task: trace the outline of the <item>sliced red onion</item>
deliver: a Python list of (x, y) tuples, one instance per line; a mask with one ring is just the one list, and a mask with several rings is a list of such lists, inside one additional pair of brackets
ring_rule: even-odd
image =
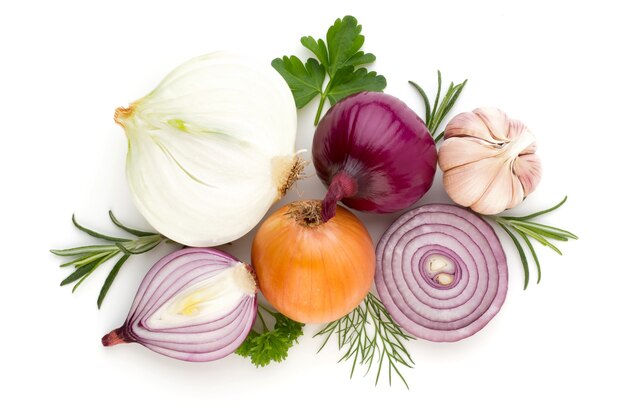
[(154, 351), (176, 359), (195, 362), (216, 360), (234, 352), (245, 339), (255, 320), (257, 308), (256, 285), (251, 268), (230, 255), (215, 249), (187, 248), (172, 253), (159, 260), (149, 271), (141, 284), (124, 325), (104, 336), (102, 340), (103, 345), (110, 346), (120, 343), (136, 342)]
[(395, 321), (408, 332), (419, 338), (439, 342), (451, 342), (461, 340), (478, 332), (497, 314), (505, 300), (508, 283), (508, 273), (505, 254), (499, 240), (492, 227), (484, 220), (470, 211), (453, 205), (431, 204), (409, 211), (394, 222), (382, 237), (377, 246), (377, 266), (375, 284), (381, 300)]

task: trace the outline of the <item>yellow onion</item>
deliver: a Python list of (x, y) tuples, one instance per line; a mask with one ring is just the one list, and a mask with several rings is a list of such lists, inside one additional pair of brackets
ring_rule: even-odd
[(260, 290), (268, 301), (282, 314), (294, 320), (304, 323), (322, 323), (335, 320), (349, 313), (365, 298), (372, 284), (375, 270), (375, 254), (373, 244), (366, 228), (357, 217), (344, 208), (337, 206), (336, 215), (326, 222), (322, 222), (321, 200), (306, 200), (292, 203), (281, 208), (270, 216), (260, 227), (254, 239), (252, 249), (252, 264), (256, 273)]

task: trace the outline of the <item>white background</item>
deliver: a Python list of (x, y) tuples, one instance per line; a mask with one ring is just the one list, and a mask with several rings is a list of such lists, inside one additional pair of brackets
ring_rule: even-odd
[[(625, 330), (624, 207), (618, 200), (624, 189), (624, 38), (623, 12), (610, 2), (434, 2), (355, 1), (273, 2), (106, 2), (98, 6), (80, 2), (14, 2), (0, 6), (0, 153), (1, 203), (0, 374), (5, 385), (0, 394), (1, 415), (205, 415), (254, 413), (260, 415), (498, 415), (624, 415)], [(320, 326), (310, 326), (284, 363), (257, 370), (245, 359), (234, 355), (214, 363), (190, 364), (165, 358), (134, 344), (104, 349), (99, 337), (123, 322), (135, 291), (148, 267), (171, 247), (127, 262), (99, 312), (94, 303), (107, 271), (96, 273), (75, 294), (57, 285), (67, 273), (47, 250), (91, 242), (70, 225), (71, 213), (88, 226), (113, 233), (106, 211), (112, 209), (127, 224), (148, 227), (132, 205), (124, 175), (126, 140), (121, 129), (112, 122), (113, 110), (149, 92), (169, 70), (191, 57), (222, 48), (254, 53), (266, 61), (284, 54), (305, 54), (298, 41), (302, 35), (322, 36), (335, 18), (354, 14), (364, 26), (365, 50), (378, 56), (374, 68), (388, 78), (387, 92), (398, 96), (421, 114), (421, 102), (406, 81), (415, 80), (433, 92), (438, 68), (446, 81), (470, 78), (455, 113), (491, 104), (526, 122), (536, 134), (545, 174), (539, 187), (516, 212), (525, 213), (550, 206), (569, 194), (568, 204), (544, 221), (576, 232), (581, 240), (562, 244), (563, 257), (540, 247), (544, 280), (523, 292), (521, 268), (514, 247), (502, 236), (510, 267), (510, 288), (503, 309), (485, 329), (469, 339), (449, 345), (415, 340), (408, 345), (416, 366), (403, 372), (411, 388), (409, 392), (396, 380), (390, 388), (383, 379), (375, 388), (372, 375), (349, 378), (349, 365), (335, 363), (339, 356), (334, 345), (315, 355), (320, 341), (311, 337)], [(309, 175), (284, 200), (322, 197), (324, 190), (309, 167)], [(315, 104), (299, 112), (298, 147), (309, 149)], [(362, 215), (375, 240), (398, 215)], [(252, 233), (225, 249), (248, 261)], [(439, 177), (422, 202), (447, 202)]]

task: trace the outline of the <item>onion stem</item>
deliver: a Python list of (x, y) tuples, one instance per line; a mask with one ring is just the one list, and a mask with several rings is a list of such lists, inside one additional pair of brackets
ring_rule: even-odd
[(343, 170), (339, 170), (333, 177), (327, 193), (322, 203), (322, 221), (326, 222), (335, 216), (337, 203), (344, 198), (353, 196), (357, 193), (358, 187), (355, 179)]

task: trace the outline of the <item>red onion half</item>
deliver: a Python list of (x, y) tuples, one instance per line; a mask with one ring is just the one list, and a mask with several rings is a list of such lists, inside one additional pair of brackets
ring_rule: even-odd
[(434, 141), (423, 121), (402, 101), (390, 95), (376, 92), (363, 92), (348, 97), (335, 104), (321, 120), (314, 134), (312, 156), (317, 175), (330, 188), (323, 203), (322, 217), (325, 222), (334, 216), (337, 202), (341, 201), (348, 206), (357, 210), (384, 213), (394, 212), (406, 208), (421, 198), (432, 185), (437, 162), (437, 154)]
[(211, 361), (221, 358), (235, 351), (247, 336), (255, 320), (257, 309), (256, 286), (250, 267), (224, 252), (215, 249), (187, 248), (168, 254), (152, 267), (142, 282), (125, 323), (102, 338), (103, 346), (110, 346), (122, 343), (137, 342), (154, 351), (173, 358), (192, 362)]
[(453, 205), (431, 204), (409, 211), (396, 220), (384, 234), (377, 245), (377, 266), (375, 284), (381, 300), (395, 321), (408, 332), (419, 338), (439, 342), (453, 342), (469, 337), (480, 330), (497, 314), (505, 300), (508, 283), (508, 273), (505, 254), (499, 240), (492, 227), (484, 220), (470, 211)]

